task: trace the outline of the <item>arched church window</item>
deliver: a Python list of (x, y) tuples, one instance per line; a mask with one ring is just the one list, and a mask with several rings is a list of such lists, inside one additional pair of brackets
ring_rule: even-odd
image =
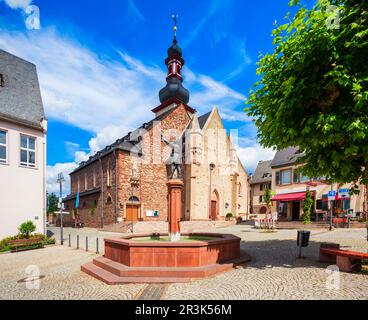
[(134, 196), (133, 196), (129, 198), (129, 202), (139, 203), (140, 201), (138, 197)]
[(112, 204), (112, 199), (111, 195), (108, 195), (107, 200), (107, 204)]

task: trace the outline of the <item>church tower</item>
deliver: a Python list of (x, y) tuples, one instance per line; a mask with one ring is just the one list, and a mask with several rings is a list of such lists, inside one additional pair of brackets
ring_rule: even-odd
[(166, 86), (160, 90), (159, 97), (161, 104), (160, 106), (152, 110), (158, 116), (171, 109), (179, 104), (184, 104), (191, 113), (193, 113), (196, 111), (188, 106), (190, 98), (190, 94), (188, 90), (183, 86), (183, 82), (182, 69), (185, 63), (183, 56), (182, 49), (179, 47), (176, 35), (177, 27), (177, 19), (173, 17), (175, 22), (174, 31), (174, 36), (172, 45), (169, 47), (167, 52), (168, 56), (165, 61), (167, 68)]
[(185, 104), (188, 104), (190, 96), (189, 91), (183, 86), (182, 69), (185, 63), (184, 59), (182, 57), (182, 50), (177, 43), (176, 36), (174, 36), (173, 44), (168, 50), (168, 56), (164, 63), (167, 65), (167, 79), (166, 77), (167, 84), (159, 93), (160, 102), (163, 103), (170, 100), (176, 100), (176, 99)]

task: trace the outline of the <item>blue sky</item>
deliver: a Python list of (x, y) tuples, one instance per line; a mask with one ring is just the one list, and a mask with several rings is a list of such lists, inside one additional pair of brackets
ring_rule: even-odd
[[(67, 173), (81, 160), (142, 123), (153, 118), (151, 109), (159, 104), (158, 91), (165, 83), (165, 65), (166, 51), (172, 40), (172, 13), (179, 13), (180, 19), (178, 35), (179, 45), (183, 48), (186, 67), (184, 71), (185, 85), (191, 92), (191, 105), (201, 114), (210, 111), (213, 106), (217, 105), (228, 129), (239, 129), (239, 154), (248, 171), (252, 172), (258, 161), (271, 159), (274, 151), (261, 148), (256, 141), (256, 128), (243, 112), (245, 98), (257, 79), (255, 72), (259, 53), (272, 51), (271, 31), (275, 20), (282, 22), (284, 15), (292, 9), (288, 6), (289, 0), (265, 0), (261, 2), (240, 0), (175, 0), (107, 0), (103, 1), (83, 0), (76, 1), (68, 0), (59, 1), (41, 0), (0, 0), (0, 47), (36, 64), (38, 69), (43, 99), (49, 121), (48, 142), (48, 188), (52, 191), (56, 188), (54, 182), (57, 172), (61, 170)], [(27, 16), (24, 9), (30, 4), (37, 5), (40, 10), (40, 30), (27, 30), (25, 23)]]

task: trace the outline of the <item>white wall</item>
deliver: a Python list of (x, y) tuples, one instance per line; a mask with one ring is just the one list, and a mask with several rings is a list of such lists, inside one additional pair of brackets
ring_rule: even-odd
[[(43, 132), (20, 126), (0, 120), (0, 129), (7, 131), (8, 147), (8, 164), (0, 164), (0, 239), (17, 234), (19, 225), (24, 222), (29, 220), (33, 221), (37, 228), (36, 232), (44, 234), (45, 212), (46, 203), (45, 186), (46, 156), (46, 136)], [(25, 168), (20, 166), (20, 133), (36, 137), (36, 168)]]

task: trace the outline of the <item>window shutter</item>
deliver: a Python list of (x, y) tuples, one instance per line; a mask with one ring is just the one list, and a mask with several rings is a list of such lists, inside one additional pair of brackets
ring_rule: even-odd
[(293, 179), (294, 183), (299, 183), (299, 175), (297, 171), (295, 169), (294, 171), (294, 178)]
[(351, 207), (350, 199), (342, 201), (344, 202), (343, 209), (345, 210), (349, 210)]
[[(323, 211), (327, 211), (328, 209), (328, 202), (324, 201), (322, 201), (322, 209)], [(324, 195), (323, 194), (322, 199), (328, 199), (328, 195)]]
[(276, 174), (276, 185), (280, 185), (280, 171), (277, 171)]

